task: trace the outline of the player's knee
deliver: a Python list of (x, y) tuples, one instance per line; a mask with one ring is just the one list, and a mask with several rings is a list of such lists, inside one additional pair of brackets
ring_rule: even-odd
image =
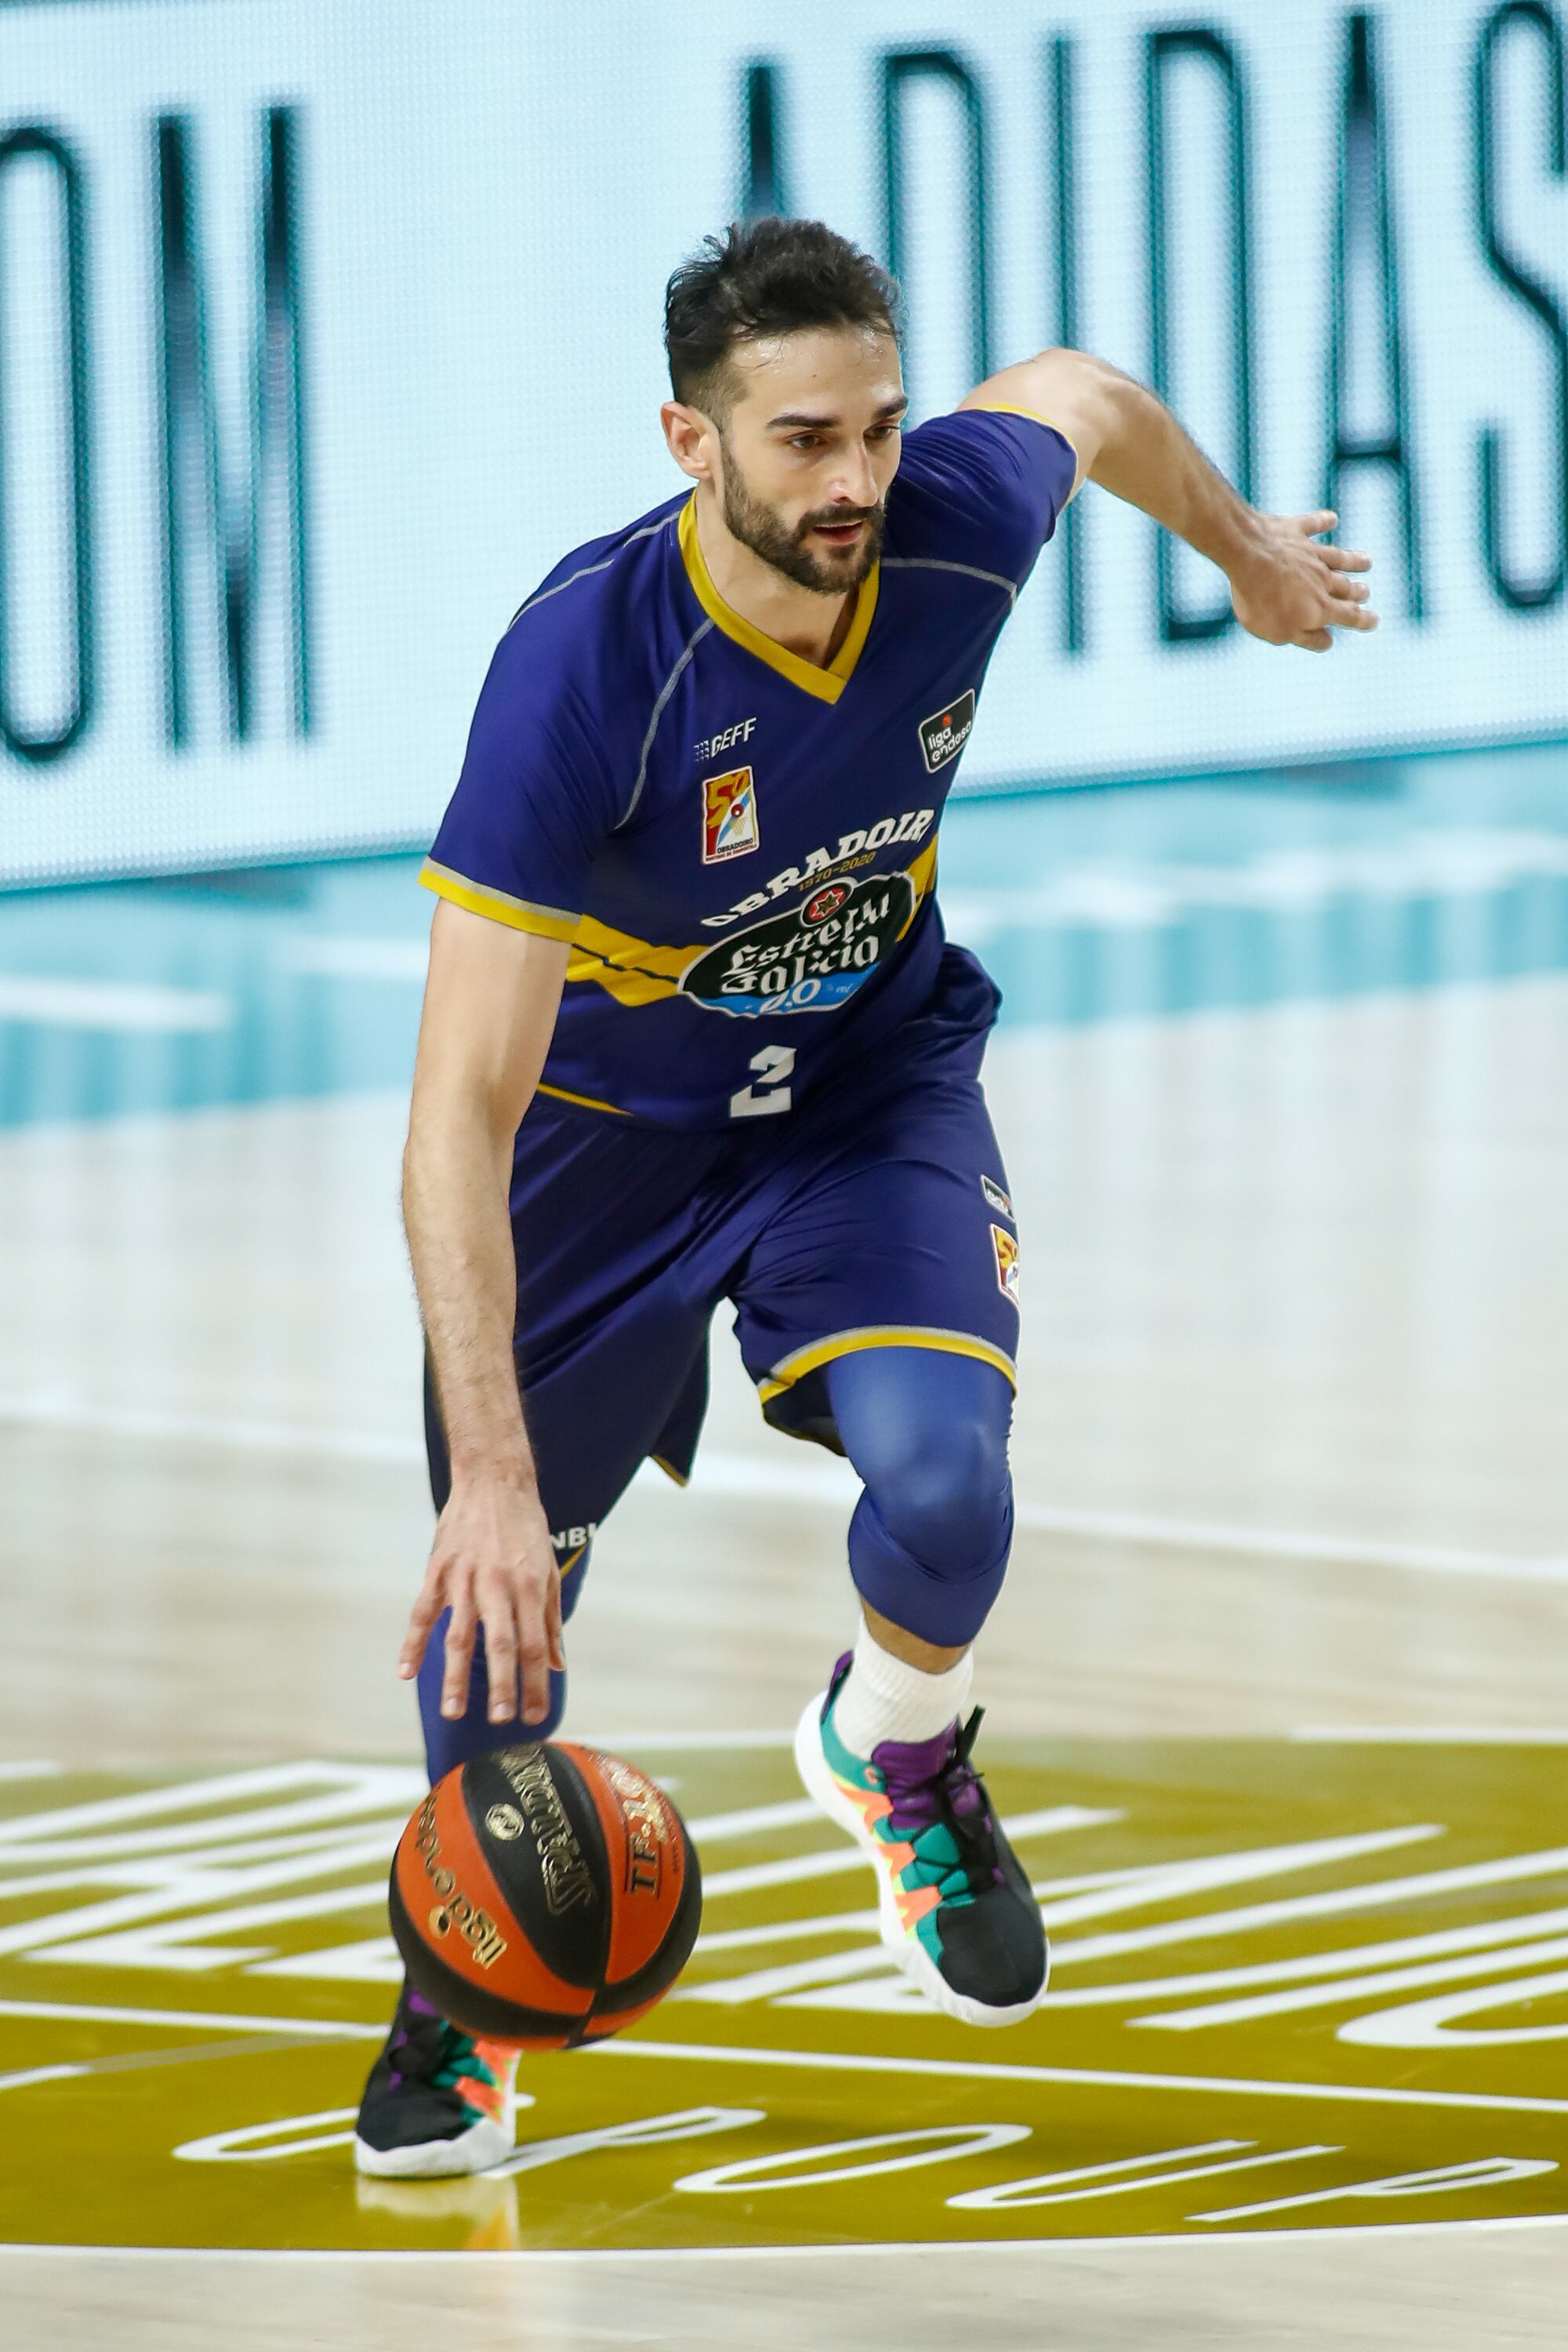
[(989, 1575), (1005, 1560), (1012, 1532), (1012, 1497), (1005, 1432), (986, 1422), (970, 1420), (950, 1424), (939, 1433), (910, 1426), (902, 1443), (886, 1448), (867, 1476), (867, 1498), (889, 1536), (929, 1573), (960, 1580)]
[(1012, 1532), (1012, 1497), (1005, 1460), (997, 1481), (989, 1452), (965, 1449), (957, 1460), (951, 1454), (941, 1475), (924, 1464), (894, 1485), (885, 1505), (881, 1483), (867, 1488), (851, 1522), (848, 1550), (852, 1578), (863, 1602), (902, 1630), (939, 1647), (963, 1647), (974, 1640), (1000, 1593), (1006, 1569)]

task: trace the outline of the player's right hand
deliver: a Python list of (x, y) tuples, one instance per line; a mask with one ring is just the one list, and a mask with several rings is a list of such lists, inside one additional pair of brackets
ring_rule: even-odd
[(452, 1611), (446, 1638), (441, 1715), (457, 1719), (467, 1712), (476, 1628), (484, 1627), (490, 1722), (542, 1722), (550, 1704), (549, 1672), (565, 1667), (560, 1585), (549, 1528), (535, 1488), (510, 1479), (490, 1476), (457, 1481), (438, 1521), (423, 1585), (413, 1607), (397, 1668), (405, 1680), (416, 1675), (434, 1625), (444, 1608)]
[(1321, 535), (1336, 528), (1339, 516), (1331, 509), (1297, 516), (1254, 513), (1251, 541), (1230, 572), (1233, 609), (1243, 628), (1269, 644), (1321, 651), (1331, 648), (1334, 630), (1372, 631), (1379, 618), (1367, 604), (1368, 588), (1352, 575), (1368, 571), (1371, 556), (1325, 541)]

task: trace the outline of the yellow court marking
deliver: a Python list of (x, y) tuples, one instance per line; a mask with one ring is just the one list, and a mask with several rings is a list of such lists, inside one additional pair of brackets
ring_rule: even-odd
[(358, 2181), (349, 2160), (354, 2104), (397, 1979), (383, 1909), (386, 1858), (420, 1784), (410, 1767), (290, 1763), (191, 1780), (0, 1779), (0, 2233), (26, 2244), (312, 2250), (748, 2250), (1075, 2237), (1112, 2240), (1562, 2219), (1568, 2210), (1568, 1840), (1553, 1842), (1555, 1746), (1163, 1741), (992, 1748), (990, 1779), (1054, 1937), (1053, 1992), (1038, 2016), (1005, 2034), (980, 2035), (933, 2013), (880, 1952), (865, 1866), (801, 1798), (784, 1751), (649, 1742), (704, 1851), (704, 1932), (678, 1992), (628, 2037), (593, 2052), (527, 2061), (518, 2154), (484, 2179), (433, 2184)]

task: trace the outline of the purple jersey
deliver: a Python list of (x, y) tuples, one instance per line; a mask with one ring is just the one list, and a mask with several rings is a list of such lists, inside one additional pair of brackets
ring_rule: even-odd
[(857, 1055), (929, 1002), (943, 939), (934, 898), (936, 831), (997, 636), (1074, 484), (1073, 448), (1047, 419), (1003, 408), (960, 410), (906, 435), (879, 563), (861, 586), (844, 646), (827, 668), (810, 664), (765, 636), (724, 603), (707, 575), (689, 495), (568, 556), (523, 605), (497, 650), (476, 711), (463, 770), (421, 881), (477, 913), (572, 944), (563, 1005), (543, 1074), (544, 1093), (668, 1127), (706, 1129), (796, 1108), (852, 1049)]

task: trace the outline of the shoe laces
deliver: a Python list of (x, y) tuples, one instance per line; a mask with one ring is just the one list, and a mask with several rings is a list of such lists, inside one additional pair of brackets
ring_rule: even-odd
[[(957, 1733), (951, 1748), (933, 1772), (930, 1766), (930, 1746), (891, 1749), (882, 1769), (885, 1790), (891, 1801), (890, 1827), (910, 1836), (923, 1876), (940, 1885), (945, 1900), (970, 1898), (989, 1885), (1005, 1884), (996, 1853), (994, 1831), (984, 1786), (972, 1762), (972, 1751), (985, 1710), (978, 1706)], [(922, 1844), (940, 1849), (942, 1842), (931, 1834), (939, 1828), (946, 1829), (953, 1849), (952, 1855), (921, 1854)]]

